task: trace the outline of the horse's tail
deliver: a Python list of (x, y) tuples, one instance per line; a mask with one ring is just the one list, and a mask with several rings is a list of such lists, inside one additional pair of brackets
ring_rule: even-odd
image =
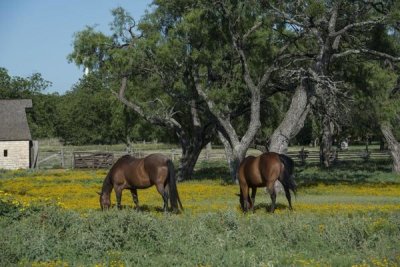
[(183, 207), (181, 202), (177, 188), (176, 182), (175, 171), (174, 165), (170, 159), (168, 159), (167, 163), (168, 167), (169, 183), (168, 181), (169, 191), (170, 205), (174, 211), (178, 211), (178, 202), (180, 207), (180, 208), (183, 212)]
[(284, 165), (284, 169), (282, 177), (282, 184), (286, 191), (287, 190), (291, 190), (295, 195), (297, 191), (297, 186), (294, 180), (294, 162), (291, 158), (286, 155), (282, 154), (278, 154), (281, 161)]

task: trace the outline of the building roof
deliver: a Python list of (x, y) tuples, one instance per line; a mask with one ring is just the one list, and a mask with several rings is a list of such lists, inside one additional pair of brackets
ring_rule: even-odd
[(29, 127), (25, 110), (27, 108), (32, 108), (32, 100), (28, 99), (24, 99), (20, 100), (0, 100), (0, 141), (14, 141), (31, 140), (31, 135)]

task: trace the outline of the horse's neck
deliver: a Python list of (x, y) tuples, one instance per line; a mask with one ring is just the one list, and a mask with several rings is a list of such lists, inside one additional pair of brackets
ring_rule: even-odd
[(110, 195), (111, 192), (113, 188), (113, 182), (112, 184), (111, 174), (108, 174), (104, 180), (103, 183), (102, 190), (102, 194), (105, 194)]

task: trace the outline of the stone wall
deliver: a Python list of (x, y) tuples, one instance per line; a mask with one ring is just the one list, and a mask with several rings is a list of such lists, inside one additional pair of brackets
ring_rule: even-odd
[(30, 158), (30, 141), (0, 141), (0, 169), (25, 169), (29, 168)]

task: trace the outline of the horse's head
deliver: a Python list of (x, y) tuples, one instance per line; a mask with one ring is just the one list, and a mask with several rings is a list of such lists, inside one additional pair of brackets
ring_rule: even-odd
[(98, 193), (100, 197), (99, 200), (101, 209), (104, 210), (106, 210), (110, 208), (111, 206), (110, 195), (104, 192), (100, 192), (102, 193)]

